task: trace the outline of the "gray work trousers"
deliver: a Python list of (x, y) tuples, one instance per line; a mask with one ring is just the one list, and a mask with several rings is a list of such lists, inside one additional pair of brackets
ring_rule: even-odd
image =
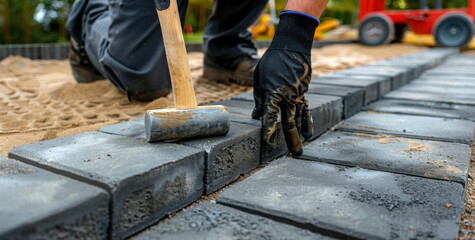
[[(160, 26), (155, 8), (152, 0), (77, 0), (73, 6), (71, 13), (66, 25), (67, 29), (71, 36), (85, 51), (92, 65), (105, 77), (121, 90), (125, 92), (129, 98), (139, 100), (150, 100), (167, 95), (171, 90), (171, 84)], [(215, 0), (212, 13), (204, 33), (203, 46), (204, 53), (223, 61), (232, 59), (245, 54), (256, 54), (257, 50), (252, 40), (252, 35), (247, 28), (259, 17), (268, 0)], [(183, 24), (187, 7), (188, 0), (177, 0), (181, 20)]]

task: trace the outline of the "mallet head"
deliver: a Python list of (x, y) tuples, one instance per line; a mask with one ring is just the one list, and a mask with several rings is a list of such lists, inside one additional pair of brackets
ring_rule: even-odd
[(229, 111), (226, 106), (218, 105), (214, 105), (210, 106), (200, 106), (195, 109), (182, 110), (174, 109), (168, 109), (150, 110), (145, 113), (145, 131), (146, 139), (150, 142), (155, 142), (164, 140), (192, 138), (197, 137), (203, 137), (219, 135), (225, 135), (228, 131), (230, 126)]

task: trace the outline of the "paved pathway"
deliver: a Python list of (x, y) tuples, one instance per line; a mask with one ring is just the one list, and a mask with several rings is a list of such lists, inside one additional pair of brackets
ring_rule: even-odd
[[(288, 152), (280, 129), (278, 137), (279, 151), (269, 152), (260, 145), (260, 121), (249, 118), (253, 105), (252, 94), (243, 94), (219, 103), (229, 106), (231, 114), (231, 129), (228, 136), (153, 144), (146, 143), (143, 138), (143, 118), (102, 128), (99, 132), (90, 132), (18, 147), (9, 151), (9, 157), (23, 162), (0, 158), (0, 183), (10, 187), (0, 189), (0, 223), (15, 218), (11, 224), (0, 226), (0, 238), (34, 238), (38, 236), (65, 236), (69, 238), (124, 238), (132, 236), (137, 239), (416, 239), (456, 239), (463, 206), (471, 146), (475, 124), (475, 79), (472, 68), (475, 57), (463, 56), (450, 49), (434, 49), (359, 67), (314, 79), (307, 96), (315, 123), (314, 138), (304, 146), (304, 154), (298, 158), (281, 157)], [(201, 195), (213, 193), (265, 162), (270, 162), (266, 167), (222, 192), (216, 202), (205, 202), (157, 224), (158, 220), (198, 200)], [(60, 208), (38, 207), (38, 203), (27, 200), (40, 198), (47, 202), (51, 199), (65, 199)], [(38, 179), (39, 185), (55, 186), (48, 192), (32, 191), (27, 183)], [(20, 195), (25, 196), (21, 201), (14, 201)]]

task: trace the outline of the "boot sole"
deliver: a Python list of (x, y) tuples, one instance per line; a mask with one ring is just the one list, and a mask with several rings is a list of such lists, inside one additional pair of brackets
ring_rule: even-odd
[(208, 67), (204, 67), (203, 73), (203, 77), (222, 83), (233, 83), (244, 86), (253, 86), (253, 80), (252, 78), (250, 79), (245, 75), (233, 72), (226, 70), (215, 69)]

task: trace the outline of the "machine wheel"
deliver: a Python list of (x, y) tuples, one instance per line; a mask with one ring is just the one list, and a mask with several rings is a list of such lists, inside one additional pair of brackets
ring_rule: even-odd
[(402, 42), (404, 38), (407, 27), (407, 25), (405, 24), (395, 24), (395, 29), (394, 38), (393, 42), (398, 43)]
[(391, 19), (384, 15), (380, 14), (374, 14), (365, 18), (361, 23), (359, 27), (359, 39), (362, 44), (370, 46), (375, 46), (389, 43), (394, 35), (394, 25)]
[(468, 45), (472, 39), (474, 34), (474, 26), (471, 19), (467, 16), (463, 14), (458, 13), (456, 14), (448, 14), (442, 17), (438, 20), (434, 26), (433, 33), (436, 42), (438, 46), (443, 47), (464, 47)]

